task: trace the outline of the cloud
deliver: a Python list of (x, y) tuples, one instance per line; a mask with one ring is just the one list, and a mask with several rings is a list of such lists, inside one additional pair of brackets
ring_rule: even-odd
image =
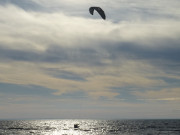
[[(129, 103), (122, 101), (118, 101), (107, 100), (99, 101), (95, 99), (93, 100), (86, 98), (85, 100), (79, 99), (73, 100), (75, 99), (62, 99), (58, 98), (58, 99), (47, 98), (32, 96), (33, 97), (27, 96), (18, 96), (2, 95), (4, 96), (0, 98), (1, 103), (0, 101), (1, 117), (4, 118), (16, 118), (20, 119), (25, 118), (60, 118), (59, 116), (66, 118), (103, 118), (101, 119), (110, 118), (114, 118), (116, 119), (120, 117), (121, 118), (167, 118), (170, 116), (174, 118), (178, 118), (179, 114), (179, 103), (173, 104), (165, 104), (160, 102), (152, 103), (138, 103), (140, 104), (134, 103)], [(7, 97), (9, 97), (8, 102), (7, 101)], [(13, 112), (13, 115), (10, 113)], [(70, 113), (67, 112), (72, 112)]]
[[(175, 21), (171, 21), (165, 22), (166, 20), (148, 22), (138, 22), (134, 23), (128, 22), (121, 22), (117, 24), (111, 23), (112, 22), (99, 23), (96, 21), (78, 17), (67, 16), (62, 13), (48, 13), (26, 12), (22, 10), (12, 6), (6, 7), (0, 7), (3, 14), (2, 19), (4, 23), (1, 23), (1, 37), (2, 37), (0, 42), (3, 52), (8, 52), (0, 55), (6, 55), (3, 57), (16, 58), (12, 55), (18, 55), (23, 57), (21, 58), (29, 61), (31, 56), (33, 61), (34, 57), (38, 57), (40, 61), (49, 61), (53, 60), (58, 61), (69, 59), (73, 57), (74, 59), (78, 58), (80, 62), (81, 61), (87, 61), (86, 57), (90, 57), (89, 61), (95, 59), (94, 57), (104, 59), (118, 58), (125, 55), (131, 58), (142, 58), (147, 59), (158, 58), (172, 61), (178, 59), (179, 55), (179, 46), (178, 48), (180, 30), (178, 28), (179, 23)], [(27, 56), (22, 55), (27, 52)], [(12, 56), (8, 56), (11, 52)], [(15, 14), (12, 17), (12, 12)], [(20, 61), (22, 59), (18, 57)], [(24, 57), (29, 57), (27, 58), (22, 58)]]
[[(161, 7), (161, 0), (156, 3), (153, 1), (148, 2), (136, 1), (113, 1), (108, 4), (103, 0), (102, 4), (107, 10), (107, 14), (110, 18), (106, 21), (89, 17), (88, 8), (91, 1), (86, 2), (84, 1), (55, 1), (40, 0), (36, 1), (28, 1), (32, 4), (13, 1), (8, 1), (9, 5), (1, 2), (0, 10), (1, 14), (0, 23), (0, 48), (1, 74), (0, 78), (1, 82), (7, 83), (29, 85), (36, 85), (58, 91), (56, 92), (52, 91), (53, 94), (60, 95), (73, 92), (82, 91), (88, 95), (95, 97), (101, 97), (114, 98), (122, 93), (113, 90), (114, 87), (127, 87), (129, 86), (141, 89), (148, 87), (162, 87), (168, 85), (172, 87), (170, 83), (163, 78), (179, 79), (179, 75), (177, 75), (179, 66), (179, 37), (180, 33), (179, 24), (179, 14), (172, 14), (180, 9), (177, 8), (175, 12), (172, 7), (174, 4), (165, 9), (171, 12), (164, 11), (163, 5), (170, 4), (167, 0)], [(101, 2), (93, 1), (93, 4), (101, 4)], [(108, 9), (108, 7), (115, 7), (115, 9)], [(158, 16), (154, 15), (157, 10)], [(117, 18), (122, 15), (122, 19)], [(176, 64), (176, 68), (171, 66)], [(58, 6), (63, 7), (58, 9)], [(43, 9), (40, 13), (41, 7)], [(154, 7), (156, 10), (152, 10)]]
[[(143, 63), (139, 63), (133, 62), (129, 63), (123, 63), (123, 66), (117, 65), (117, 67), (109, 66), (111, 67), (86, 66), (80, 67), (75, 65), (61, 64), (63, 63), (52, 65), (44, 63), (39, 64), (35, 63), (23, 62), (9, 62), (7, 63), (1, 63), (1, 70), (0, 74), (1, 74), (0, 78), (1, 82), (22, 85), (35, 85), (47, 88), (53, 90), (51, 94), (59, 95), (81, 91), (86, 94), (95, 97), (105, 97), (112, 98), (122, 93), (113, 90), (113, 87), (128, 87), (126, 86), (139, 87), (144, 88), (150, 86), (160, 86), (165, 84), (164, 80), (159, 80), (151, 78), (152, 75), (151, 66), (149, 67)], [(72, 76), (66, 77), (68, 76), (67, 72)], [(82, 80), (78, 78), (84, 78)], [(59, 74), (59, 76), (54, 76)], [(143, 69), (145, 73), (143, 73)]]
[[(30, 85), (20, 85), (12, 84), (4, 83), (0, 83), (0, 92), (1, 94), (5, 94), (8, 95), (8, 94), (12, 96), (13, 95), (26, 96), (30, 95), (28, 96), (39, 96), (50, 97), (52, 93), (53, 90), (51, 89), (49, 89), (42, 87)], [(53, 91), (56, 92), (56, 90)]]
[(165, 88), (161, 90), (155, 90), (157, 91), (150, 90), (143, 92), (139, 92), (137, 91), (133, 93), (136, 95), (136, 96), (145, 100), (152, 100), (167, 101), (180, 101), (180, 89), (179, 87), (177, 88)]
[(3, 6), (10, 5), (14, 5), (18, 7), (24, 9), (22, 10), (33, 11), (37, 11), (42, 10), (42, 7), (34, 1), (32, 0), (25, 1), (23, 0), (1, 0), (0, 3), (0, 5), (5, 5)]

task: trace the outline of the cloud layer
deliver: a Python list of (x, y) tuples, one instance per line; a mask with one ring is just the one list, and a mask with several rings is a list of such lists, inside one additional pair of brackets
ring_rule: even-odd
[[(12, 0), (4, 0), (0, 2), (0, 10), (1, 14), (0, 23), (0, 82), (3, 84), (22, 85), (26, 87), (33, 86), (37, 86), (42, 88), (41, 92), (50, 96), (58, 97), (62, 98), (67, 96), (69, 100), (75, 97), (92, 99), (112, 101), (115, 103), (124, 102), (149, 102), (153, 99), (154, 101), (179, 102), (180, 96), (180, 74), (179, 70), (180, 62), (179, 60), (180, 56), (180, 26), (179, 1), (175, 0), (171, 1), (151, 0), (147, 2), (139, 0), (134, 1), (130, 0), (116, 0), (108, 2), (104, 0), (98, 1), (85, 1), (81, 0), (77, 2), (70, 0), (64, 0), (60, 1), (56, 0), (51, 1), (45, 0), (30, 0), (26, 1)], [(101, 20), (97, 14), (91, 16), (88, 12), (88, 8), (92, 5), (98, 5), (103, 7), (107, 15), (107, 21)], [(8, 95), (1, 89), (0, 94)], [(32, 89), (28, 90), (33, 93)], [(104, 106), (108, 107), (108, 103)], [(12, 91), (13, 94), (17, 93)]]

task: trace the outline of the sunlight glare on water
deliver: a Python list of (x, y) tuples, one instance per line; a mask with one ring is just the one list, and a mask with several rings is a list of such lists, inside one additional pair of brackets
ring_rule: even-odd
[[(66, 120), (56, 121), (52, 120), (54, 121), (49, 120), (51, 121), (46, 121), (46, 122), (45, 124), (42, 120), (41, 126), (43, 125), (46, 127), (43, 129), (47, 129), (49, 131), (43, 132), (45, 131), (40, 132), (44, 135), (91, 135), (89, 134), (93, 135), (96, 135), (95, 129), (96, 130), (99, 128), (94, 128), (95, 124), (96, 126), (98, 125), (98, 121), (94, 120)], [(77, 124), (81, 126), (78, 128), (74, 128), (74, 125)], [(49, 127), (49, 130), (48, 129)]]
[[(0, 135), (180, 135), (180, 120), (68, 120), (64, 119), (62, 120), (13, 120), (5, 121), (7, 120), (0, 121)], [(79, 127), (74, 127), (74, 125), (79, 125)]]

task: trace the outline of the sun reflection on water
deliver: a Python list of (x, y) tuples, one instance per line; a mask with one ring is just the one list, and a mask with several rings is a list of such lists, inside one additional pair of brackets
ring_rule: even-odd
[[(47, 122), (42, 121), (42, 122), (36, 124), (39, 124), (44, 127), (45, 130), (46, 128), (46, 132), (41, 133), (44, 135), (94, 135), (92, 134), (97, 135), (95, 134), (96, 132), (93, 133), (94, 130), (96, 130), (93, 125), (97, 125), (97, 121), (95, 120), (59, 120), (61, 121), (55, 120), (51, 120), (49, 121), (45, 121)], [(80, 126), (78, 128), (74, 128), (74, 124), (75, 126), (76, 124)]]
[(65, 131), (67, 130), (62, 130), (58, 131), (54, 131), (48, 134), (49, 135), (84, 135), (82, 133), (75, 131), (71, 130)]
[[(165, 135), (169, 134), (174, 135), (179, 135), (180, 131), (180, 120), (15, 120), (13, 121), (0, 121), (0, 134), (11, 135), (65, 135), (141, 135), (151, 135), (149, 134), (158, 135)], [(79, 125), (79, 127), (77, 126), (73, 126), (75, 125)]]

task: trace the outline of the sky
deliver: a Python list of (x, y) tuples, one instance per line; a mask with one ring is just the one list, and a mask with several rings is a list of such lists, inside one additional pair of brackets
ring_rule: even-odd
[[(180, 0), (114, 0), (45, 0), (0, 0), (0, 102), (0, 119), (52, 118), (68, 118), (107, 119), (160, 119), (180, 119), (180, 7)], [(89, 12), (90, 6), (99, 6), (105, 11), (107, 20), (103, 20), (96, 11), (93, 16)]]

